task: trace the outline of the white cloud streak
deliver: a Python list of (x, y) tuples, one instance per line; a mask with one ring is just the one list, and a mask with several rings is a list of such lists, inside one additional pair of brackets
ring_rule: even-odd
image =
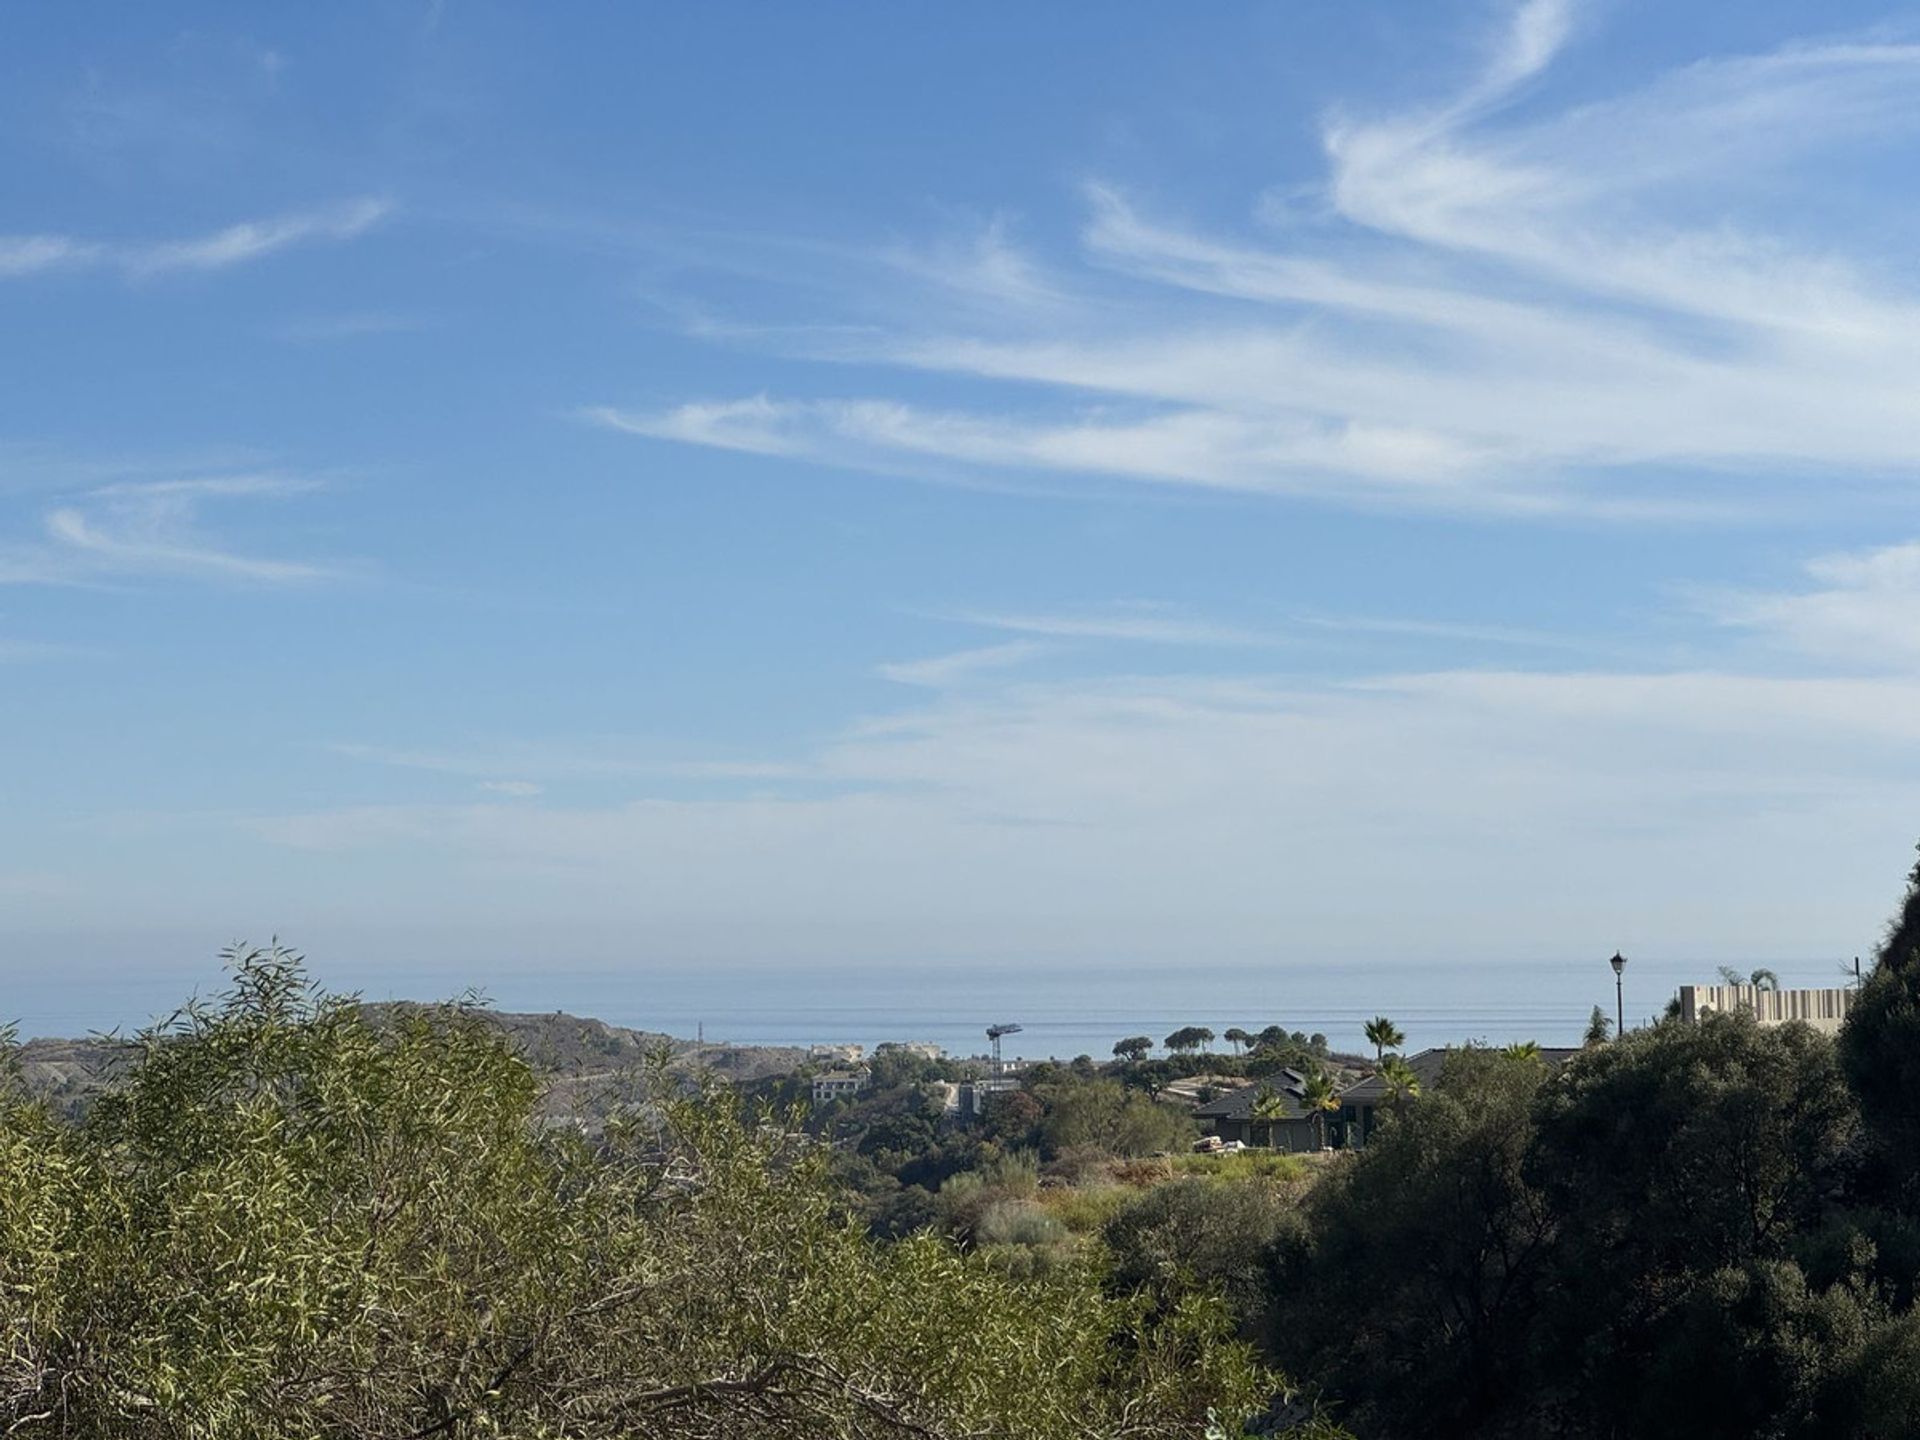
[(56, 235), (26, 235), (22, 236), (0, 236), (0, 278), (19, 277), (50, 269), (80, 266), (96, 262), (103, 253), (102, 247)]
[(1809, 587), (1775, 593), (1715, 593), (1702, 596), (1703, 609), (1723, 622), (1760, 633), (1780, 647), (1827, 664), (1877, 671), (1920, 672), (1920, 540), (1867, 550), (1816, 557), (1805, 566)]
[(112, 268), (133, 279), (183, 272), (210, 272), (242, 265), (294, 247), (312, 243), (346, 241), (364, 234), (392, 212), (390, 201), (365, 197), (327, 207), (238, 223), (207, 235), (168, 241), (107, 242), (57, 235), (0, 236), (0, 278), (18, 278), (46, 272)]
[(241, 474), (111, 483), (72, 497), (43, 513), (41, 541), (0, 548), (0, 584), (88, 584), (140, 578), (219, 580), (271, 586), (302, 585), (338, 577), (338, 571), (320, 564), (247, 554), (226, 547), (205, 533), (198, 522), (201, 508), (209, 502), (279, 497), (316, 489), (313, 481), (271, 475)]
[(1014, 242), (1012, 222), (1005, 216), (996, 216), (984, 225), (953, 239), (922, 250), (898, 245), (883, 250), (881, 259), (901, 272), (920, 279), (992, 312), (1013, 309), (1052, 308), (1068, 300), (1037, 262)]
[(1014, 642), (1005, 644), (974, 648), (911, 661), (883, 664), (877, 671), (882, 677), (899, 684), (937, 689), (951, 688), (975, 679), (984, 673), (1021, 665), (1046, 653), (1046, 646), (1030, 642)]
[[(887, 667), (927, 695), (787, 756), (651, 767), (652, 779), (705, 782), (624, 802), (565, 803), (502, 789), (503, 803), (388, 804), (250, 818), (242, 831), (361, 879), (361, 902), (404, 920), (464, 897), (504, 924), (589, 912), (646, 946), (744, 961), (770, 954), (880, 960), (931, 952), (981, 959), (1041, 954), (1171, 961), (1202, 951), (1224, 961), (1401, 953), (1522, 959), (1563, 951), (1569, 935), (1593, 935), (1596, 957), (1616, 946), (1699, 957), (1853, 952), (1869, 945), (1920, 806), (1911, 760), (1920, 732), (1920, 545), (1817, 558), (1802, 588), (1717, 599), (1716, 617), (1852, 673), (1780, 675), (1711, 668), (1398, 670), (1349, 681), (1207, 674), (1042, 678), (1020, 667), (1026, 647), (1101, 638), (1156, 642), (1164, 633), (1080, 620), (1081, 613), (1170, 619), (1160, 607), (969, 619), (1039, 637)], [(530, 759), (540, 746), (469, 756), (372, 751), (373, 758), (460, 772)], [(1467, 639), (1441, 624), (1331, 617), (1329, 626)], [(402, 853), (434, 879), (385, 895), (382, 879)]]
[[(1909, 483), (1920, 474), (1920, 294), (1865, 259), (1844, 254), (1845, 233), (1806, 238), (1821, 182), (1863, 150), (1909, 142), (1920, 129), (1920, 46), (1843, 39), (1696, 62), (1611, 98), (1550, 110), (1537, 92), (1524, 112), (1507, 104), (1524, 86), (1535, 92), (1580, 18), (1564, 0), (1528, 0), (1476, 74), (1438, 103), (1369, 114), (1354, 107), (1326, 119), (1317, 207), (1267, 208), (1266, 233), (1224, 234), (1149, 218), (1115, 185), (1093, 185), (1079, 268), (1047, 271), (1044, 315), (924, 301), (920, 320), (868, 341), (853, 334), (818, 356), (1027, 386), (1024, 397), (990, 410), (931, 406), (884, 396), (719, 398), (648, 410), (600, 406), (589, 418), (637, 435), (895, 473), (1055, 474), (1393, 506), (1640, 518), (1719, 514), (1831, 479)], [(992, 231), (993, 269), (1015, 290), (1042, 271)], [(964, 254), (951, 260), (957, 284), (982, 285)]]
[(537, 783), (523, 780), (489, 780), (480, 782), (478, 788), (485, 792), (517, 799), (529, 799), (543, 794), (545, 787)]
[(1273, 642), (1267, 637), (1251, 630), (1185, 617), (1165, 606), (1149, 603), (1134, 603), (1090, 611), (1047, 613), (971, 610), (954, 612), (952, 617), (966, 623), (1012, 632), (1064, 639), (1114, 640), (1188, 646), (1256, 646)]

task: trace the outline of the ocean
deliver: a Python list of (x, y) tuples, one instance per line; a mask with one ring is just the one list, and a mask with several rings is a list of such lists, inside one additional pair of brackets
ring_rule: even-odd
[[(1184, 1024), (1257, 1031), (1269, 1024), (1327, 1036), (1336, 1049), (1369, 1052), (1360, 1027), (1375, 1014), (1387, 1014), (1406, 1033), (1409, 1050), (1461, 1042), (1577, 1044), (1595, 1004), (1614, 1015), (1616, 986), (1605, 952), (1590, 957), (1529, 962), (1391, 962), (1259, 967), (1203, 965), (1099, 969), (1081, 965), (652, 967), (630, 971), (498, 968), (449, 979), (445, 971), (417, 974), (392, 969), (361, 975), (317, 969), (324, 983), (377, 998), (436, 999), (472, 985), (501, 1010), (572, 1012), (639, 1029), (745, 1044), (932, 1042), (959, 1056), (985, 1053), (988, 1024), (1017, 1023), (1023, 1028), (1004, 1042), (1008, 1057), (1109, 1057), (1115, 1040), (1144, 1033), (1157, 1041)], [(173, 1007), (191, 986), (152, 978), (85, 981), (70, 973), (0, 990), (0, 1019), (17, 1018), (23, 1035), (71, 1035), (140, 1023)], [(1680, 984), (1713, 982), (1715, 963), (1660, 958), (1629, 961), (1623, 989), (1629, 1027), (1656, 1017)], [(1838, 959), (1767, 962), (1788, 989), (1844, 984)], [(203, 990), (217, 987), (219, 973), (211, 968), (197, 978)]]
[[(1548, 1046), (1580, 1043), (1594, 1005), (1615, 1014), (1615, 979), (1604, 956), (1582, 963), (1439, 965), (1407, 964), (1258, 970), (1193, 966), (1167, 971), (1088, 972), (1030, 968), (894, 977), (852, 972), (749, 982), (748, 977), (674, 977), (626, 996), (609, 990), (594, 1012), (616, 1023), (744, 1043), (790, 1044), (924, 1039), (960, 1055), (985, 1053), (987, 1024), (1019, 1023), (1023, 1030), (1002, 1042), (1007, 1055), (1034, 1058), (1109, 1057), (1116, 1040), (1144, 1033), (1157, 1041), (1184, 1025), (1204, 1025), (1220, 1034), (1233, 1025), (1254, 1032), (1270, 1024), (1326, 1036), (1337, 1050), (1370, 1052), (1361, 1027), (1373, 1016), (1385, 1013), (1406, 1033), (1408, 1050), (1472, 1041), (1499, 1044), (1531, 1039)], [(1713, 981), (1714, 965), (1629, 961), (1622, 989), (1630, 1028), (1656, 1018), (1680, 984)], [(1842, 985), (1837, 961), (1775, 966), (1785, 987)]]

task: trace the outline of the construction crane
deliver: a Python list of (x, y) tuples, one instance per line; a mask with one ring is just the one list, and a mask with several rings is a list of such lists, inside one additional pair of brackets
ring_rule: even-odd
[(1004, 1074), (1001, 1043), (1002, 1037), (1022, 1031), (1023, 1027), (1016, 1023), (1004, 1023), (989, 1026), (985, 1032), (991, 1043), (992, 1049), (993, 1072), (996, 1078)]

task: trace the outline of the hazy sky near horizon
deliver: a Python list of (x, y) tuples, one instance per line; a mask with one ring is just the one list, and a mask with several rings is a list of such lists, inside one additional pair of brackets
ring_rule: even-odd
[(188, 971), (230, 938), (277, 933), (354, 976), (528, 965), (1298, 962), (1599, 955), (1841, 957), (1872, 945), (1920, 831), (1920, 27), (1895, 7), (1585, 3), (529, 6), (446, 4), (27, 7), (9, 16), (0, 121), (0, 992), (86, 961), (101, 975)]

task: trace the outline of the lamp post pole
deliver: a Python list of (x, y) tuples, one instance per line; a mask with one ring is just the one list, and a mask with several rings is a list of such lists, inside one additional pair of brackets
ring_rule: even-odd
[(1623, 973), (1627, 962), (1625, 956), (1617, 951), (1609, 962), (1616, 977), (1616, 1040), (1624, 1035)]

